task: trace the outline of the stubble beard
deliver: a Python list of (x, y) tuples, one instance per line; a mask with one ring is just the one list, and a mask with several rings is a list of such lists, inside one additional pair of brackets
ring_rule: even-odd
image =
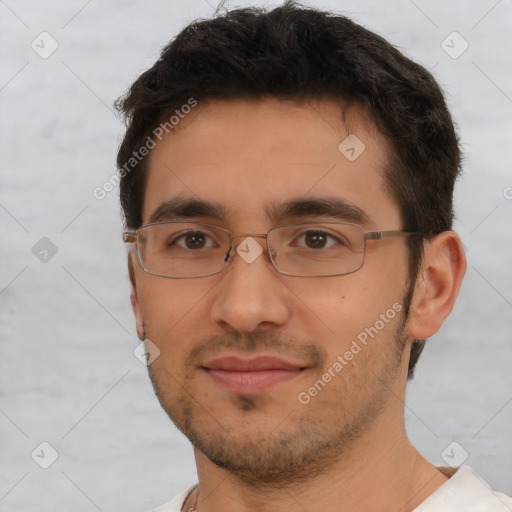
[[(381, 343), (381, 349), (389, 345), (388, 353), (372, 356), (373, 368), (366, 368), (357, 374), (345, 374), (344, 386), (337, 395), (330, 394), (331, 401), (326, 404), (321, 395), (330, 391), (324, 390), (307, 405), (299, 405), (295, 394), (289, 400), (294, 403), (289, 413), (277, 421), (274, 428), (266, 431), (250, 430), (250, 435), (242, 429), (222, 427), (222, 421), (216, 421), (214, 411), (210, 403), (208, 410), (186, 390), (187, 382), (179, 382), (164, 367), (149, 367), (149, 374), (156, 394), (164, 410), (175, 424), (191, 442), (198, 449), (216, 465), (227, 470), (243, 482), (253, 486), (275, 487), (293, 481), (305, 480), (319, 474), (342, 457), (369, 428), (386, 406), (395, 380), (400, 370), (404, 345), (406, 341), (405, 330), (406, 314), (402, 315), (397, 321), (393, 334)], [(237, 395), (234, 402), (246, 427), (251, 415), (259, 412), (265, 405), (265, 397), (257, 395)], [(245, 349), (279, 346), (279, 341), (265, 333), (254, 333), (254, 337), (242, 337)], [(355, 372), (354, 367), (347, 366), (335, 379), (342, 379), (343, 372)], [(231, 337), (223, 346), (235, 346), (236, 340)], [(370, 345), (362, 350), (374, 350)]]

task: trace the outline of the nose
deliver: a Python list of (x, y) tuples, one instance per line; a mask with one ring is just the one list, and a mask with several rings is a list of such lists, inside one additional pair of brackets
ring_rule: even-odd
[(250, 332), (262, 326), (279, 326), (285, 324), (290, 314), (290, 299), (286, 286), (281, 282), (280, 277), (270, 261), (267, 253), (262, 244), (252, 237), (248, 237), (241, 241), (233, 242), (237, 249), (233, 249), (232, 255), (221, 281), (214, 289), (215, 294), (211, 310), (211, 320), (225, 330), (233, 329), (239, 332)]

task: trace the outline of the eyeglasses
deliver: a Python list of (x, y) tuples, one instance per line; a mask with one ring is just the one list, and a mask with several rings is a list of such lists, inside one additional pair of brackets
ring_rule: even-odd
[(366, 232), (361, 226), (349, 223), (313, 222), (283, 225), (272, 228), (267, 234), (249, 234), (233, 233), (219, 226), (193, 222), (173, 221), (147, 224), (134, 231), (124, 231), (123, 242), (136, 244), (138, 258), (142, 267), (147, 273), (161, 277), (178, 279), (207, 277), (220, 273), (234, 254), (233, 238), (240, 237), (266, 238), (266, 249), (270, 260), (277, 271), (287, 276), (304, 277), (316, 277), (339, 276), (355, 272), (363, 267), (367, 240), (378, 240), (390, 237), (408, 236), (420, 233), (400, 231), (384, 231)]

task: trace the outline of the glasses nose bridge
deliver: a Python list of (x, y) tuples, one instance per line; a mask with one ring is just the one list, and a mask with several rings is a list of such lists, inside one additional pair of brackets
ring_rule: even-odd
[(248, 238), (250, 237), (255, 238), (265, 238), (265, 248), (264, 252), (268, 252), (270, 257), (271, 256), (267, 241), (269, 233), (264, 234), (262, 233), (236, 233), (228, 232), (230, 239), (230, 246), (228, 251), (224, 259), (224, 262), (227, 263), (232, 257), (234, 253), (235, 249), (233, 242), (233, 238), (243, 238), (241, 237)]
[(264, 238), (265, 240), (266, 241), (268, 237), (268, 232), (267, 234), (263, 234), (243, 233), (233, 233), (229, 232), (230, 242), (230, 247), (233, 248), (233, 239), (236, 238), (243, 238), (241, 237), (250, 238), (248, 237), (257, 238)]
[(268, 232), (267, 234), (263, 234), (243, 233), (230, 233), (232, 232), (229, 233), (231, 241), (233, 238), (242, 237), (250, 237), (267, 238), (268, 236)]

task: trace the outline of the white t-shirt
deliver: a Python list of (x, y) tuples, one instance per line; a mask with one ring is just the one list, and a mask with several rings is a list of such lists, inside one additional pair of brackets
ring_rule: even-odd
[[(492, 490), (469, 466), (461, 466), (451, 478), (414, 510), (414, 512), (512, 512), (512, 498), (502, 493)], [(193, 488), (193, 486), (178, 495), (170, 502), (153, 510), (152, 512), (180, 512), (186, 498)]]

